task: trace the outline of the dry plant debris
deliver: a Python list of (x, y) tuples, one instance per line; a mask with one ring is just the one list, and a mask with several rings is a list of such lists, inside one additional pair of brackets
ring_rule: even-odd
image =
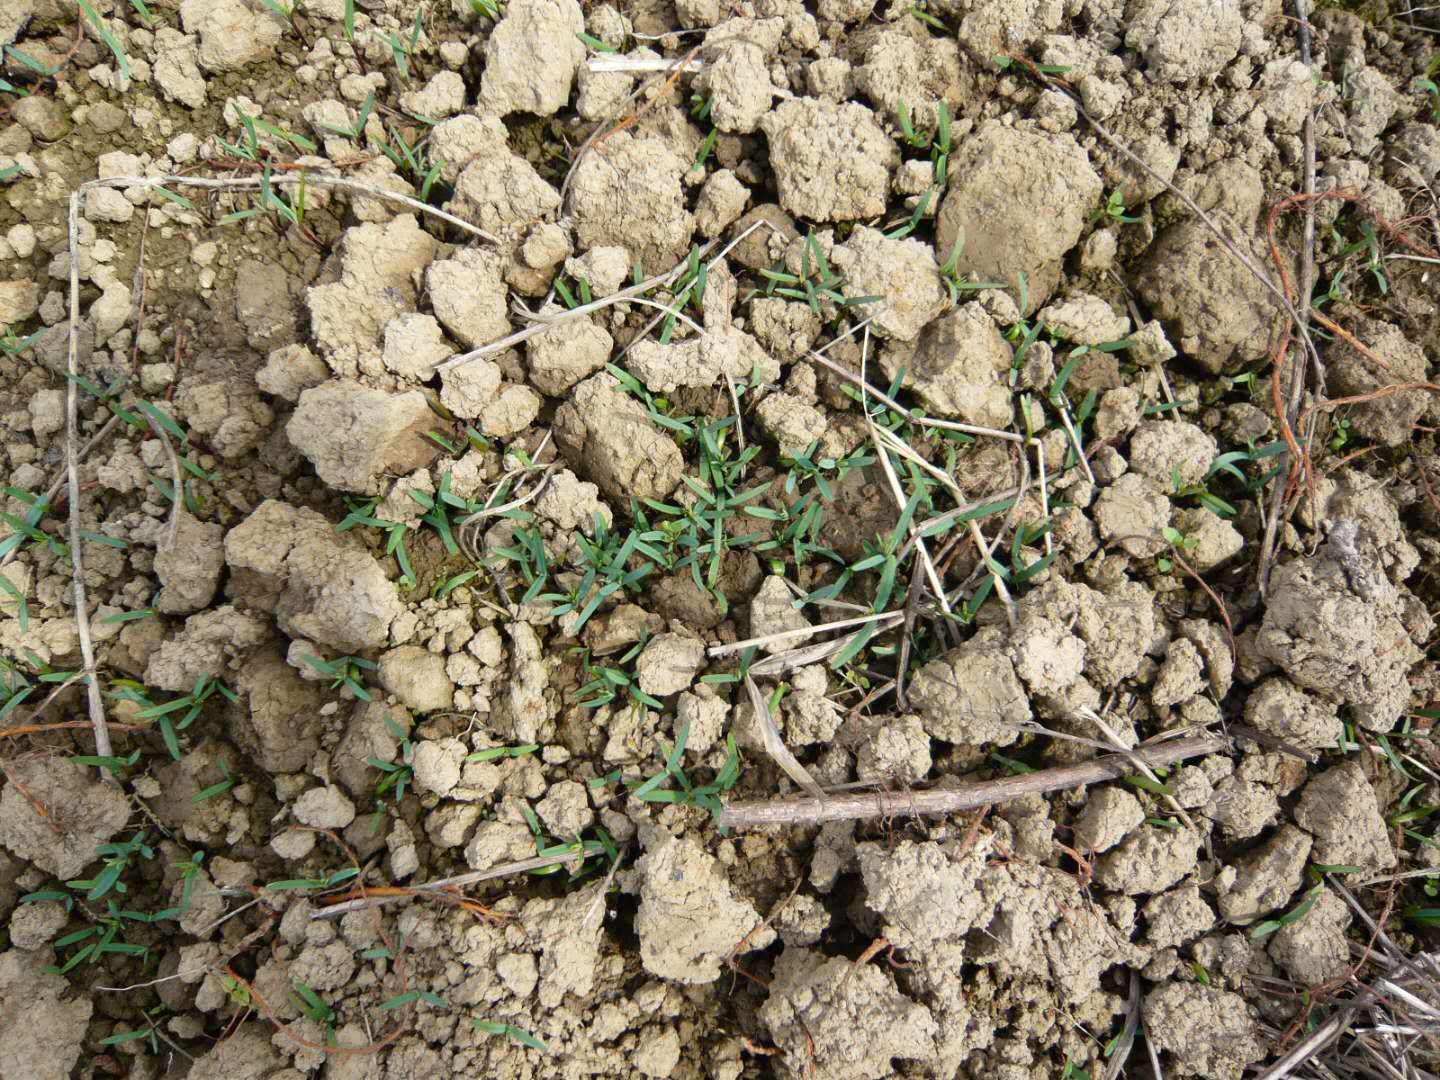
[(0, 16), (0, 1073), (3, 1077), (788, 1077), (1421, 1077), (1437, 1072), (1440, 753), (1437, 303), (1440, 255), (1440, 18), (1422, 6), (1327, 0), (1002, 0), (608, 3), (571, 0), (11, 0)]

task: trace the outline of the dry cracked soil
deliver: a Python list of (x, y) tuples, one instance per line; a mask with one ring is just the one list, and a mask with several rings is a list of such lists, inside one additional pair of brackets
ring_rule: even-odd
[[(4, 0), (0, 29), (0, 1077), (223, 1080), (613, 1077), (808, 1078), (1412, 1077), (1435, 1067), (1440, 780), (1436, 607), (1440, 540), (1435, 263), (1440, 262), (1440, 18), (1387, 0), (83, 0)], [(918, 795), (955, 801), (921, 816)]]

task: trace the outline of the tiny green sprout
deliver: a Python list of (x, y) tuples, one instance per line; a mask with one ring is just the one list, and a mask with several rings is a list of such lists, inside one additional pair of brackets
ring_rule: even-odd
[(447, 1011), (451, 1007), (443, 998), (433, 992), (412, 989), (383, 1001), (380, 1005), (381, 1010), (393, 1010), (420, 1001), (424, 1002), (441, 1011)]
[(374, 790), (374, 797), (378, 803), (389, 790), (394, 789), (394, 802), (403, 801), (406, 785), (414, 773), (412, 765), (414, 753), (413, 744), (405, 730), (390, 717), (386, 716), (383, 723), (399, 744), (400, 760), (395, 762), (387, 762), (372, 756), (366, 758), (366, 763), (383, 773)]
[(548, 1048), (543, 1041), (526, 1031), (514, 1025), (497, 1021), (484, 1020), (472, 1018), (471, 1023), (475, 1028), (488, 1034), (503, 1036), (527, 1047), (544, 1053), (548, 1052)]
[(343, 31), (346, 41), (353, 44), (355, 37), (355, 0), (344, 0)]
[(531, 743), (519, 745), (492, 747), (480, 750), (470, 754), (465, 758), (465, 762), (483, 762), (495, 760), (501, 758), (517, 758), (531, 755), (540, 748), (538, 744)]
[(301, 1013), (324, 1030), (326, 1044), (333, 1044), (335, 1040), (333, 1026), (336, 1016), (334, 1010), (305, 982), (296, 980), (289, 995), (291, 1000)]
[(998, 69), (1002, 71), (1008, 71), (1016, 67), (1025, 72), (1036, 75), (1063, 75), (1070, 71), (1070, 67), (1066, 65), (1035, 64), (1028, 61), (1024, 61), (1002, 54), (997, 54), (991, 57)]
[(131, 69), (125, 52), (119, 40), (111, 31), (89, 0), (77, 0), (79, 8), (93, 30), (107, 46), (115, 57), (120, 74), (126, 81), (131, 78)]
[(235, 782), (224, 759), (220, 757), (217, 761), (217, 767), (222, 776), (221, 780), (202, 789), (192, 796), (192, 803), (197, 804), (218, 796), (228, 791), (234, 786)]
[(1341, 452), (1353, 439), (1352, 421), (1345, 417), (1338, 417), (1335, 422), (1334, 428), (1327, 442), (1327, 446), (1334, 452)]
[[(497, 21), (501, 18), (504, 12), (503, 5), (496, 0), (468, 0), (472, 13)], [(583, 41), (588, 35), (580, 35)]]
[(262, 4), (270, 11), (278, 17), (305, 43), (305, 39), (297, 20), (297, 12), (298, 4), (296, 0), (292, 0), (291, 6), (287, 8), (277, 0), (261, 0)]
[(1107, 220), (1122, 224), (1136, 223), (1142, 220), (1139, 216), (1127, 215), (1123, 194), (1120, 189), (1116, 188), (1111, 191), (1104, 204), (1092, 214), (1091, 223), (1103, 220)]
[(17, 356), (27, 351), (37, 343), (44, 334), (44, 330), (37, 331), (22, 339), (17, 336), (13, 328), (7, 326), (0, 334), (0, 354), (11, 356)]
[[(1168, 525), (1162, 528), (1162, 536), (1171, 549), (1177, 552), (1188, 552), (1194, 549), (1198, 542), (1196, 538), (1186, 536), (1178, 530)], [(1163, 556), (1157, 559), (1157, 568), (1163, 573), (1169, 573), (1173, 568), (1173, 563), (1171, 559)]]
[(933, 188), (923, 193), (918, 200), (909, 220), (886, 234), (890, 239), (902, 239), (910, 235), (925, 217), (934, 194)]
[(1306, 892), (1300, 902), (1288, 912), (1274, 919), (1263, 921), (1250, 928), (1247, 935), (1253, 940), (1259, 940), (1302, 918), (1314, 905), (1324, 889), (1324, 885), (1315, 885)]
[(102, 844), (97, 849), (97, 855), (103, 859), (100, 872), (93, 878), (67, 881), (67, 887), (86, 892), (86, 899), (93, 902), (102, 899), (112, 892), (124, 895), (129, 889), (122, 876), (137, 856), (149, 861), (154, 858), (154, 849), (145, 843), (145, 831), (138, 832), (128, 841)]
[(140, 751), (138, 747), (130, 755), (123, 757), (114, 756), (78, 755), (72, 756), (71, 760), (75, 763), (85, 767), (101, 768), (115, 775), (119, 775), (124, 770), (137, 764), (140, 756)]
[[(3, 51), (17, 62), (33, 71), (43, 79), (53, 77), (59, 70), (59, 66), (46, 64), (13, 45), (7, 45)], [(12, 92), (18, 92), (24, 97), (25, 91), (12, 88)]]
[(360, 871), (353, 867), (335, 872), (323, 878), (289, 879), (269, 883), (266, 888), (275, 892), (295, 891), (308, 892), (330, 889), (357, 876)]
[(405, 37), (393, 32), (385, 34), (382, 39), (391, 49), (392, 58), (402, 82), (409, 86), (410, 80), (410, 62), (417, 46), (422, 27), (424, 4), (417, 7), (409, 35)]
[(916, 149), (924, 150), (929, 148), (932, 140), (930, 135), (916, 130), (911, 111), (903, 98), (898, 98), (897, 103), (897, 118), (899, 126), (907, 144)]
[(940, 19), (918, 6), (912, 6), (905, 12), (943, 34), (948, 34), (949, 30)]
[(589, 48), (597, 52), (608, 54), (618, 54), (620, 50), (587, 33), (577, 32), (576, 37)]
[(702, 141), (698, 149), (692, 168), (698, 170), (703, 168), (709, 157), (714, 151), (718, 141), (719, 129), (712, 128), (708, 135)]
[(1428, 95), (1431, 119), (1440, 123), (1440, 82), (1436, 82), (1440, 75), (1440, 53), (1431, 57), (1426, 66), (1423, 74), (1411, 83), (1414, 88), (1422, 91)]
[(954, 243), (944, 262), (939, 265), (939, 273), (950, 297), (952, 303), (958, 302), (960, 292), (1005, 288), (1003, 283), (990, 281), (975, 282), (962, 275), (958, 268), (965, 241), (965, 234), (962, 228), (957, 233)]

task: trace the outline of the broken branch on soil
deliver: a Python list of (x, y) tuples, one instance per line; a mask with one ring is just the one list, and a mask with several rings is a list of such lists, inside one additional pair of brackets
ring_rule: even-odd
[(351, 911), (380, 906), (403, 900), (441, 894), (484, 881), (523, 873), (542, 868), (594, 857), (593, 853), (576, 850), (553, 855), (535, 857), (409, 887), (400, 892), (376, 895), (374, 888), (364, 890), (367, 895), (338, 901), (312, 911), (310, 919), (335, 918)]
[[(96, 756), (104, 758), (114, 756), (97, 674), (97, 664), (91, 632), (83, 560), (84, 537), (80, 519), (80, 501), (78, 429), (78, 376), (79, 270), (78, 235), (79, 204), (82, 187), (70, 194), (68, 210), (68, 251), (70, 282), (69, 305), (70, 324), (68, 338), (65, 442), (67, 471), (68, 511), (75, 615), (87, 692), (87, 704), (94, 737)], [(103, 781), (118, 785), (114, 772), (101, 768), (99, 772)]]
[(1153, 767), (1222, 751), (1230, 745), (1226, 737), (1211, 734), (1143, 745), (1127, 755), (1112, 755), (1081, 764), (1050, 769), (947, 789), (896, 793), (884, 792), (816, 798), (741, 801), (725, 805), (716, 823), (723, 828), (743, 828), (770, 825), (809, 825), (838, 820), (858, 820), (896, 816), (945, 815), (982, 806), (1009, 802), (1024, 797), (1119, 779), (1133, 772), (1136, 760)]

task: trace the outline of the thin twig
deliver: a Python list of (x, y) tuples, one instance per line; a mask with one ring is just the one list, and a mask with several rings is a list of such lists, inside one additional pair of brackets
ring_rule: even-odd
[[(853, 795), (830, 795), (823, 800), (807, 799), (752, 800), (727, 804), (720, 814), (717, 825), (727, 828), (805, 824), (909, 815), (942, 815), (1045, 793), (1118, 779), (1133, 772), (1135, 765), (1131, 755), (1115, 755), (1076, 765), (1054, 768), (949, 789), (892, 793), (882, 791)], [(1132, 756), (1153, 767), (1224, 750), (1230, 741), (1219, 735), (1200, 735), (1137, 747)]]
[[(68, 350), (67, 367), (68, 372), (66, 406), (66, 448), (69, 525), (75, 616), (87, 690), (87, 701), (97, 757), (112, 757), (113, 753), (103, 700), (100, 692), (95, 653), (90, 626), (87, 591), (84, 578), (83, 537), (80, 518), (79, 454), (78, 449), (78, 359), (79, 285), (78, 222), (81, 189), (70, 194), (68, 213), (68, 252), (70, 277)], [(101, 781), (118, 785), (118, 780), (110, 770), (100, 768)]]
[(593, 857), (593, 853), (578, 850), (547, 856), (538, 856), (486, 869), (471, 872), (414, 886), (400, 894), (372, 895), (343, 900), (312, 911), (310, 919), (325, 919), (336, 918), (355, 910), (381, 906), (426, 895), (433, 895), (455, 890), (481, 882)]

